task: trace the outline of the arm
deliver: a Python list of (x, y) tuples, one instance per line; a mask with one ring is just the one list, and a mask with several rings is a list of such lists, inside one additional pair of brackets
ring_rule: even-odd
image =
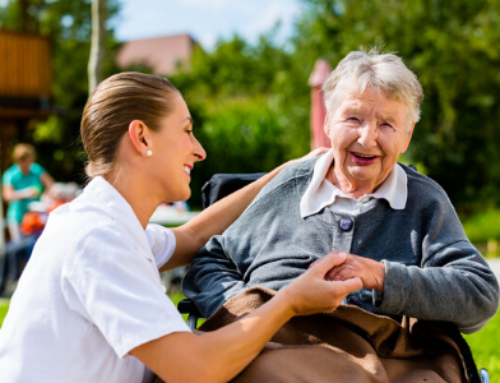
[(50, 190), (54, 183), (54, 179), (46, 172), (41, 175), (40, 179), (43, 186), (46, 191)]
[[(162, 271), (189, 264), (195, 253), (214, 235), (220, 234), (234, 222), (241, 214), (257, 195), (264, 186), (271, 180), (284, 168), (289, 165), (299, 160), (293, 160), (277, 168), (271, 172), (243, 188), (222, 199), (206, 209), (196, 217), (187, 223), (179, 227), (171, 230), (175, 233), (177, 243), (175, 251), (171, 258), (160, 271)], [(301, 159), (304, 160), (312, 158), (326, 152), (326, 148), (317, 149)]]
[(222, 244), (223, 238), (220, 236), (214, 236), (207, 244), (194, 258), (182, 284), (182, 291), (185, 296), (193, 300), (197, 307), (205, 317), (209, 317), (226, 301), (240, 292), (248, 288), (243, 279), (242, 273), (237, 268), (233, 261), (225, 253)]
[(218, 330), (198, 337), (189, 333), (174, 333), (135, 348), (130, 352), (155, 372), (164, 380), (170, 382), (226, 382), (235, 376), (255, 358), (276, 331), (292, 317), (296, 315), (307, 315), (336, 308), (347, 294), (360, 288), (362, 283), (358, 278), (343, 282), (328, 282), (324, 278), (327, 271), (343, 260), (342, 256), (332, 255), (325, 261), (308, 271), (258, 309), (234, 323)]
[(343, 280), (354, 277), (360, 277), (365, 288), (379, 290), (373, 293), (382, 300), (377, 308), (380, 312), (396, 315), (405, 315), (420, 319), (453, 322), (465, 333), (472, 333), (482, 328), (498, 309), (499, 289), (495, 276), (482, 256), (467, 239), (451, 203), (447, 202), (431, 207), (434, 214), (425, 224), (422, 245), (422, 258), (420, 266), (389, 261), (377, 262), (360, 256), (348, 254), (346, 262), (328, 273), (327, 278), (331, 280)]
[(30, 187), (20, 190), (16, 190), (10, 185), (4, 185), (3, 188), (3, 197), (6, 202), (9, 202), (18, 200), (34, 198), (37, 196), (38, 192), (35, 188)]

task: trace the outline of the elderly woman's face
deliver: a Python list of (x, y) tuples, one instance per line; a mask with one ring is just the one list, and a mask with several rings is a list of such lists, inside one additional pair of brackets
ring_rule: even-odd
[(406, 124), (406, 108), (404, 104), (383, 94), (368, 89), (362, 94), (347, 94), (327, 120), (324, 130), (331, 140), (335, 161), (335, 175), (340, 179), (342, 185), (348, 182), (350, 187), (368, 189), (370, 193), (385, 180), (393, 168), (400, 154), (406, 151), (410, 141), (413, 125), (409, 131)]

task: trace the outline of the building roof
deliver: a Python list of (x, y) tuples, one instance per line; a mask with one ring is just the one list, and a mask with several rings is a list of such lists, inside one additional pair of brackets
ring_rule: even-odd
[(146, 65), (152, 68), (154, 73), (165, 75), (171, 74), (175, 72), (178, 64), (188, 65), (194, 49), (197, 43), (187, 34), (176, 35), (130, 41), (125, 43), (118, 54), (117, 59), (117, 63), (121, 68), (125, 68), (135, 64)]

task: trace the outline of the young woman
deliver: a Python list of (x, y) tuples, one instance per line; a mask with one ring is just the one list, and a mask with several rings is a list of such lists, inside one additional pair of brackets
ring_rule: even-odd
[(111, 77), (100, 84), (86, 105), (81, 123), (81, 136), (88, 159), (87, 172), (91, 180), (80, 197), (52, 213), (12, 299), (9, 312), (0, 333), (0, 368), (2, 383), (19, 382), (147, 382), (154, 371), (167, 382), (226, 382), (252, 361), (277, 329), (295, 315), (304, 315), (336, 308), (347, 293), (362, 287), (359, 279), (342, 282), (328, 282), (323, 278), (330, 269), (344, 260), (343, 256), (330, 256), (280, 292), (269, 302), (237, 323), (201, 336), (194, 335), (186, 326), (170, 300), (163, 294), (157, 268), (164, 270), (186, 264), (211, 236), (222, 232), (236, 219), (265, 184), (278, 172), (279, 168), (252, 184), (208, 208), (187, 224), (172, 230), (147, 223), (159, 202), (186, 200), (190, 195), (190, 173), (195, 163), (207, 156), (193, 134), (191, 117), (185, 102), (175, 87), (165, 79), (136, 73), (123, 73)]

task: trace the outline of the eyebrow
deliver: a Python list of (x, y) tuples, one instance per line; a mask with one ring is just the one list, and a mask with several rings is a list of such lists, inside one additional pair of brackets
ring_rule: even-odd
[[(362, 107), (358, 107), (354, 106), (352, 107), (348, 107), (345, 112), (344, 115), (347, 115), (352, 113), (356, 114), (359, 113), (363, 113), (363, 109)], [(390, 116), (386, 116), (379, 114), (378, 113), (376, 117), (380, 120), (394, 124), (395, 123), (395, 119), (394, 118)]]
[(192, 117), (191, 116), (187, 116), (182, 122), (186, 121), (184, 120), (189, 120), (190, 124), (193, 125), (194, 123), (194, 121)]

